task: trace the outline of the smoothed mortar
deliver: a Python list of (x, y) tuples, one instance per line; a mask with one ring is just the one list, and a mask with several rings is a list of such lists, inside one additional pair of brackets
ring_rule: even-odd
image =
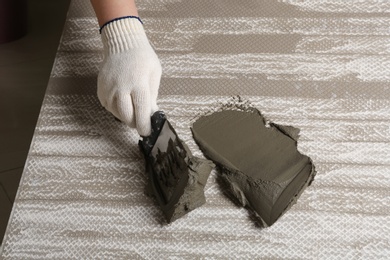
[(225, 110), (201, 117), (193, 124), (192, 130), (194, 138), (205, 156), (213, 161), (222, 169), (221, 176), (227, 181), (233, 194), (243, 206), (248, 206), (254, 210), (260, 218), (264, 226), (270, 226), (286, 211), (294, 204), (305, 187), (311, 184), (315, 174), (315, 168), (310, 158), (300, 153), (297, 149), (297, 142), (299, 129), (289, 126), (283, 126), (272, 123), (266, 125), (265, 119), (257, 109), (252, 108), (244, 111), (232, 110)]

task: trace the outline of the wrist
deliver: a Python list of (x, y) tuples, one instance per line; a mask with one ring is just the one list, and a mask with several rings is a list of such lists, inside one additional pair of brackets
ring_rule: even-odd
[(139, 20), (140, 23), (143, 24), (142, 19), (141, 21), (140, 17), (136, 16), (125, 16), (121, 17), (118, 17), (110, 20), (106, 22), (101, 26), (99, 30), (100, 34), (101, 34), (102, 31), (104, 27), (105, 27), (111, 23), (117, 21), (124, 19), (135, 19)]
[(129, 16), (138, 16), (138, 13), (136, 5), (135, 0), (90, 0), (93, 7), (97, 17), (99, 25), (100, 26), (118, 17)]

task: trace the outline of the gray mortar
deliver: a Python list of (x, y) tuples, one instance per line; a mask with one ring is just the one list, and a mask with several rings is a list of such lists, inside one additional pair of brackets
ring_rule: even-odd
[(298, 152), (297, 144), (299, 129), (289, 126), (278, 125), (271, 122), (267, 122), (257, 109), (246, 106), (237, 106), (229, 104), (221, 110), (209, 115), (200, 117), (193, 125), (192, 130), (194, 138), (206, 157), (215, 162), (222, 170), (221, 175), (228, 184), (233, 194), (243, 206), (247, 206), (255, 211), (260, 218), (263, 226), (270, 226), (285, 212), (294, 204), (305, 187), (311, 184), (315, 174), (315, 168), (310, 158)]
[(184, 189), (183, 193), (180, 197), (177, 203), (170, 207), (162, 207), (165, 216), (166, 216), (168, 223), (172, 222), (180, 218), (189, 212), (201, 206), (207, 202), (204, 195), (204, 188), (211, 171), (215, 165), (211, 161), (192, 156), (190, 150), (184, 142), (180, 140), (183, 146), (187, 153), (187, 158), (186, 158), (188, 170), (188, 181)]

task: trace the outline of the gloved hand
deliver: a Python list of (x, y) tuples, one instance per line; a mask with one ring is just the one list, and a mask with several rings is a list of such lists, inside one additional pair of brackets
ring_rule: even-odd
[(111, 22), (102, 28), (101, 35), (104, 48), (104, 59), (102, 63), (98, 77), (98, 89), (97, 94), (101, 104), (116, 117), (131, 127), (136, 127), (138, 132), (142, 136), (146, 136), (150, 134), (151, 130), (151, 115), (158, 110), (157, 102), (158, 90), (162, 71), (160, 62), (155, 52), (151, 46), (148, 40), (140, 20), (133, 18), (126, 18)]

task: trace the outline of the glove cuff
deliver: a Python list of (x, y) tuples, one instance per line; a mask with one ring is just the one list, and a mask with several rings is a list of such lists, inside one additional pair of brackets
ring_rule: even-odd
[(138, 48), (144, 46), (149, 43), (142, 24), (139, 19), (135, 19), (131, 17), (127, 18), (115, 20), (107, 24), (102, 28), (101, 32), (101, 36), (105, 52), (111, 53), (111, 54), (123, 52), (131, 49)]

